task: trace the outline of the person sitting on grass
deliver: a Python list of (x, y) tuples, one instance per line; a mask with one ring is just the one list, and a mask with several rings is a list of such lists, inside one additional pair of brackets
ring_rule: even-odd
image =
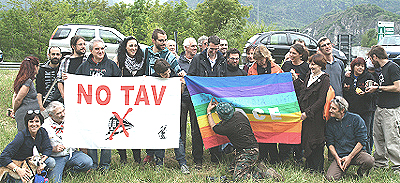
[(366, 177), (374, 164), (374, 158), (366, 152), (367, 138), (367, 129), (363, 119), (359, 115), (347, 111), (349, 105), (343, 97), (337, 96), (331, 101), (330, 111), (331, 117), (327, 122), (326, 129), (326, 144), (335, 159), (328, 168), (326, 178), (331, 181), (334, 180), (340, 180), (350, 165), (360, 165), (359, 170), (358, 168), (357, 173), (361, 178), (365, 173)]
[[(263, 162), (257, 163), (259, 152), (258, 144), (255, 137), (249, 121), (245, 115), (239, 111), (235, 111), (234, 107), (230, 104), (225, 102), (218, 103), (213, 97), (207, 107), (207, 119), (213, 131), (217, 134), (227, 136), (227, 137), (233, 145), (236, 150), (234, 162), (232, 163), (233, 177), (236, 180), (241, 180), (249, 178), (260, 179), (273, 178), (277, 181), (282, 181), (284, 180), (282, 176), (272, 168), (267, 168)], [(218, 116), (221, 121), (217, 124), (215, 123), (211, 112), (214, 108)]]
[[(155, 73), (152, 74), (152, 76), (165, 78), (169, 78), (173, 76), (176, 76), (174, 72), (171, 71), (170, 67), (171, 67), (169, 63), (164, 59), (160, 58), (155, 61), (155, 63), (154, 67)], [(189, 174), (190, 172), (188, 166), (185, 164), (187, 163), (185, 157), (185, 149), (182, 135), (179, 139), (179, 148), (175, 148), (174, 150), (176, 158), (180, 166), (182, 174)], [(155, 152), (156, 160), (156, 164), (159, 165), (163, 165), (163, 159), (165, 155), (165, 149), (161, 149), (161, 150), (157, 149), (152, 151)]]
[(62, 140), (64, 129), (65, 109), (62, 103), (58, 101), (52, 101), (47, 107), (46, 109), (49, 113), (49, 118), (46, 119), (42, 127), (45, 128), (49, 135), (50, 141), (53, 148), (52, 149), (51, 157), (55, 159), (56, 164), (53, 170), (49, 173), (49, 177), (53, 182), (58, 183), (62, 183), (62, 176), (64, 169), (69, 169), (73, 172), (86, 172), (92, 167), (93, 163), (92, 159), (86, 154), (81, 151), (77, 151), (77, 148), (65, 147)]

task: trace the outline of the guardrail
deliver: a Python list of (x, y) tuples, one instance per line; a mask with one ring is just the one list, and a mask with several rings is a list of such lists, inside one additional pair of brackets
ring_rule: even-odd
[(18, 70), (20, 68), (20, 64), (22, 63), (18, 62), (1, 62), (0, 65), (0, 70)]

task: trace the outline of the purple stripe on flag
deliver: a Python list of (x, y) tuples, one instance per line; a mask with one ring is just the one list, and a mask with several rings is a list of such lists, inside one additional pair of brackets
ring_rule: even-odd
[(293, 92), (294, 88), (292, 82), (288, 82), (284, 83), (280, 83), (267, 85), (257, 86), (235, 87), (202, 87), (198, 85), (189, 85), (187, 86), (190, 92), (191, 96), (202, 93), (208, 94), (212, 94), (212, 95), (220, 98), (231, 97), (250, 97), (257, 96), (272, 95), (282, 93)]

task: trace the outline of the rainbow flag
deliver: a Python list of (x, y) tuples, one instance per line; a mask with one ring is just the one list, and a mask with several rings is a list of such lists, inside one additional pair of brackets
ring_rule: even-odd
[[(207, 118), (206, 109), (213, 96), (219, 102), (229, 102), (238, 110), (243, 110), (249, 119), (256, 138), (259, 143), (276, 143), (297, 144), (301, 144), (301, 130), (302, 124), (300, 119), (301, 113), (293, 86), (292, 78), (290, 73), (281, 73), (279, 74), (269, 74), (250, 76), (224, 77), (207, 77), (185, 76), (185, 80), (194, 106), (203, 140), (206, 149), (229, 142), (226, 137), (214, 133), (210, 127)], [(211, 114), (217, 124), (220, 121), (216, 113)]]

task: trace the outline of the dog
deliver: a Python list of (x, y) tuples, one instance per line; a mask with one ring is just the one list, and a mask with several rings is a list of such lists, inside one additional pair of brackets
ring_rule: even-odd
[[(23, 169), (27, 169), (32, 175), (27, 183), (33, 183), (34, 177), (35, 173), (36, 174), (38, 167), (45, 163), (41, 163), (40, 161), (43, 156), (36, 155), (34, 156), (29, 157), (22, 161), (14, 160), (12, 160), (14, 164), (15, 164), (21, 168)], [(0, 167), (0, 182), (4, 182), (4, 180), (3, 179), (7, 176), (3, 176), (6, 175), (8, 173), (9, 175), (15, 179), (21, 179), (19, 175), (15, 172), (14, 172), (10, 169), (6, 167)], [(22, 182), (26, 182), (24, 179)]]

